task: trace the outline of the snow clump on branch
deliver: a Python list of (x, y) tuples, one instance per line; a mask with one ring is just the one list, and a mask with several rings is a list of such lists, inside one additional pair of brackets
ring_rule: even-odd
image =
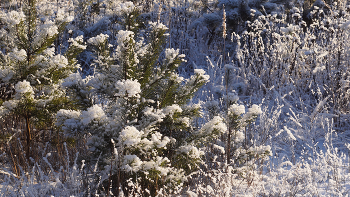
[(168, 30), (168, 26), (167, 28), (164, 24), (156, 22), (149, 22), (150, 25), (153, 30)]
[(74, 73), (70, 74), (67, 78), (65, 78), (63, 83), (62, 84), (63, 87), (70, 87), (75, 85), (77, 86), (83, 83), (83, 80), (80, 74), (81, 73), (76, 72), (78, 73)]
[(81, 115), (82, 120), (81, 120), (84, 125), (88, 125), (91, 121), (96, 120), (103, 120), (106, 116), (104, 111), (101, 106), (97, 105), (93, 105), (93, 106), (87, 109), (87, 111), (83, 111)]
[(15, 26), (22, 22), (23, 21), (24, 21), (26, 16), (25, 15), (22, 11), (18, 12), (16, 11), (10, 11), (12, 12), (5, 13), (1, 12), (0, 15), (0, 17), (4, 22), (10, 26)]
[(261, 114), (262, 114), (262, 112), (261, 107), (255, 104), (253, 104), (251, 108), (249, 108), (247, 113), (257, 116)]
[(163, 112), (165, 115), (169, 115), (170, 116), (174, 115), (175, 112), (181, 113), (182, 111), (181, 107), (179, 106), (180, 105), (174, 104), (173, 105), (165, 107), (163, 110)]
[[(81, 49), (85, 50), (86, 48), (86, 46), (84, 45), (79, 44), (82, 43), (83, 43), (83, 35), (80, 35), (73, 39), (74, 38), (69, 38), (68, 42), (71, 43), (71, 46), (74, 46), (80, 49)], [(107, 37), (108, 39), (108, 34)]]
[(208, 82), (210, 77), (209, 75), (205, 75), (205, 71), (202, 69), (194, 69), (194, 73), (199, 76), (203, 78), (204, 81)]
[(138, 144), (141, 140), (141, 138), (142, 132), (138, 131), (135, 127), (131, 126), (126, 126), (121, 132), (118, 141), (124, 145), (127, 146), (133, 146)]
[(248, 122), (248, 123), (252, 121), (257, 118), (261, 113), (262, 115), (262, 112), (261, 107), (255, 104), (253, 104), (251, 108), (249, 108), (247, 113), (243, 116), (243, 121)]
[(34, 43), (41, 43), (43, 39), (47, 37), (50, 38), (59, 33), (57, 25), (56, 26), (55, 22), (48, 20), (43, 24), (39, 30), (39, 36), (38, 36), (35, 38)]
[(62, 9), (58, 9), (56, 13), (56, 20), (64, 23), (69, 23), (73, 21), (74, 19), (74, 17), (69, 15), (69, 14)]
[(105, 34), (101, 34), (103, 33), (100, 34), (95, 37), (90, 38), (88, 41), (89, 44), (97, 46), (98, 45), (103, 44), (106, 40), (107, 39), (109, 38), (109, 35)]
[(228, 111), (229, 115), (234, 115), (239, 116), (245, 113), (245, 107), (246, 106), (237, 104), (233, 104), (229, 107)]
[(125, 155), (124, 158), (124, 160), (122, 168), (123, 169), (128, 172), (132, 171), (135, 172), (139, 171), (141, 167), (142, 163), (141, 159), (139, 158), (135, 155)]
[(169, 64), (173, 63), (177, 56), (179, 58), (183, 58), (186, 56), (183, 54), (179, 54), (179, 49), (167, 48), (165, 51), (165, 61)]
[(223, 119), (219, 116), (214, 116), (213, 119), (212, 119), (203, 125), (201, 129), (197, 132), (197, 135), (202, 136), (208, 136), (213, 134), (214, 133), (225, 133), (227, 130), (227, 125), (225, 124)]
[(52, 61), (52, 63), (55, 67), (56, 65), (58, 69), (64, 68), (68, 65), (68, 61), (66, 57), (62, 55), (58, 54), (59, 55), (54, 56), (51, 61)]
[(24, 95), (28, 93), (29, 93), (30, 97), (33, 98), (34, 96), (34, 92), (32, 87), (28, 81), (24, 80), (23, 82), (18, 82), (15, 86), (16, 93), (15, 98), (18, 99), (19, 99)]
[(128, 80), (117, 81), (115, 85), (116, 89), (120, 90), (119, 91), (119, 92), (115, 94), (115, 96), (119, 96), (134, 97), (138, 97), (141, 92), (141, 85), (136, 79), (134, 80), (126, 79)]
[(204, 156), (204, 152), (199, 150), (198, 148), (192, 145), (184, 145), (180, 147), (179, 147), (178, 151), (179, 153), (183, 153), (187, 155), (188, 155), (189, 158), (194, 159), (200, 158), (203, 154)]
[(26, 60), (27, 56), (27, 54), (25, 50), (24, 49), (18, 50), (16, 47), (11, 54), (10, 52), (10, 57), (12, 57), (17, 60), (21, 62), (22, 61)]
[(116, 11), (119, 15), (128, 14), (132, 13), (135, 9), (137, 9), (139, 8), (132, 3), (134, 2), (128, 1), (127, 2), (118, 4), (117, 8), (116, 6)]
[(129, 40), (134, 38), (134, 32), (130, 31), (129, 31), (120, 30), (119, 32), (118, 30), (117, 38), (117, 42), (119, 46), (123, 46), (124, 44), (124, 42), (129, 41)]

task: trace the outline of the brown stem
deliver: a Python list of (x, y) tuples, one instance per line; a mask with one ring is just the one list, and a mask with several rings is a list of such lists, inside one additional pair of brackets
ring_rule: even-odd
[(227, 119), (228, 125), (227, 123), (228, 128), (228, 132), (227, 147), (227, 163), (229, 166), (230, 162), (230, 154), (231, 150), (229, 149), (231, 149), (230, 144), (231, 146), (231, 138), (232, 132), (231, 128), (230, 121), (228, 113), (229, 103), (230, 105), (228, 98), (228, 86), (229, 78), (228, 80), (229, 75), (229, 71), (230, 70), (226, 69), (225, 78), (226, 76), (226, 85), (225, 83), (226, 87), (226, 95), (227, 99), (226, 101)]
[(17, 168), (18, 162), (17, 164), (12, 153), (10, 145), (8, 143), (9, 154), (10, 152), (11, 159), (13, 163), (12, 168), (13, 166), (13, 170), (17, 176), (18, 178), (20, 175), (20, 174)]
[(26, 133), (27, 131), (26, 136), (27, 143), (26, 147), (27, 151), (26, 149), (26, 155), (29, 162), (30, 152), (31, 135), (30, 124), (29, 116), (27, 116), (25, 117), (26, 121)]
[(227, 143), (227, 164), (230, 164), (230, 156), (231, 154), (230, 155), (231, 150), (231, 146), (230, 148), (231, 142), (231, 138), (232, 132), (230, 128), (229, 129)]
[[(108, 181), (107, 190), (107, 196), (110, 196), (110, 192), (112, 177), (112, 173), (113, 163), (113, 159), (111, 159), (110, 173)], [(112, 154), (113, 152), (113, 147), (112, 149)]]

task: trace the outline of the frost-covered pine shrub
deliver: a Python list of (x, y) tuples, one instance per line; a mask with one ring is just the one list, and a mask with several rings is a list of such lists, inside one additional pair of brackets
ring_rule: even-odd
[[(77, 69), (75, 58), (85, 47), (82, 43), (82, 38), (70, 39), (70, 47), (61, 54), (54, 45), (55, 41), (64, 30), (66, 25), (74, 19), (62, 12), (50, 15), (46, 15), (39, 9), (33, 0), (23, 2), (22, 6), (16, 10), (0, 10), (0, 18), (2, 25), (0, 29), (0, 43), (1, 48), (0, 55), (0, 81), (3, 87), (7, 87), (8, 91), (0, 97), (0, 118), (11, 123), (12, 118), (16, 123), (13, 128), (7, 128), (14, 139), (19, 138), (26, 139), (24, 145), (28, 162), (29, 157), (37, 156), (31, 152), (32, 142), (35, 136), (46, 131), (52, 131), (54, 127), (55, 113), (62, 108), (68, 109), (75, 108), (75, 103), (67, 96), (65, 91), (61, 86), (62, 81)], [(24, 122), (24, 127), (22, 127), (22, 122)]]
[[(57, 115), (57, 125), (61, 127), (67, 136), (78, 138), (85, 138), (92, 154), (89, 161), (95, 161), (100, 158), (101, 181), (108, 187), (113, 184), (111, 193), (118, 194), (120, 185), (125, 194), (137, 192), (143, 195), (155, 195), (160, 191), (165, 189), (169, 192), (173, 192), (186, 181), (188, 175), (197, 169), (201, 159), (202, 153), (195, 145), (194, 141), (202, 138), (191, 122), (200, 115), (200, 106), (187, 104), (193, 95), (209, 78), (202, 69), (197, 69), (190, 78), (185, 79), (177, 74), (177, 69), (185, 57), (176, 50), (171, 48), (163, 49), (165, 43), (167, 27), (160, 23), (148, 21), (141, 25), (136, 19), (128, 20), (137, 16), (138, 9), (131, 1), (120, 5), (121, 29), (115, 35), (107, 34), (101, 34), (87, 40), (88, 44), (94, 49), (94, 74), (84, 80), (76, 73), (67, 78), (63, 84), (68, 88), (72, 87), (78, 92), (88, 92), (94, 100), (93, 105), (82, 111), (66, 110), (60, 110)], [(115, 45), (109, 43), (108, 38), (112, 36), (116, 37)], [(137, 28), (145, 26), (144, 30)], [(137, 186), (142, 188), (139, 192)]]
[(201, 182), (210, 186), (216, 185), (216, 178), (211, 179), (214, 175), (210, 172), (217, 172), (224, 173), (228, 179), (235, 179), (249, 183), (253, 180), (255, 175), (261, 171), (262, 164), (267, 161), (271, 153), (271, 147), (262, 139), (266, 137), (263, 131), (264, 127), (258, 125), (264, 122), (267, 114), (263, 114), (263, 119), (258, 118), (263, 112), (260, 106), (255, 104), (250, 104), (250, 108), (239, 99), (239, 95), (235, 91), (236, 87), (233, 86), (234, 76), (230, 74), (232, 71), (232, 66), (228, 64), (221, 67), (220, 60), (215, 64), (208, 57), (208, 66), (207, 71), (210, 76), (211, 81), (207, 83), (197, 96), (205, 100), (204, 105), (204, 117), (203, 126), (200, 132), (205, 138), (199, 142), (205, 154), (205, 162), (197, 175), (192, 176), (193, 183), (189, 188)]

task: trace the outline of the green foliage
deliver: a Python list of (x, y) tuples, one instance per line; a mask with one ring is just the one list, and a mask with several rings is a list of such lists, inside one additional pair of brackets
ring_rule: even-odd
[[(7, 44), (2, 43), (10, 40), (1, 39), (1, 46), (7, 46), (8, 48), (5, 53), (1, 55), (0, 68), (1, 77), (0, 81), (7, 85), (12, 84), (15, 92), (10, 98), (1, 101), (0, 112), (0, 118), (4, 118), (9, 114), (13, 114), (25, 120), (26, 127), (26, 155), (29, 157), (32, 153), (29, 152), (32, 145), (32, 137), (35, 131), (54, 129), (55, 115), (61, 108), (70, 109), (76, 109), (79, 103), (71, 99), (61, 87), (61, 82), (77, 69), (75, 57), (84, 49), (74, 43), (67, 51), (65, 55), (55, 53), (54, 43), (65, 29), (72, 17), (66, 16), (59, 19), (57, 15), (41, 17), (34, 0), (24, 1), (21, 9), (7, 12), (1, 11), (0, 15), (0, 19), (4, 24), (1, 28), (1, 32), (6, 32), (8, 38), (12, 37), (11, 43)], [(78, 43), (73, 38), (72, 42)]]
[[(139, 183), (144, 191), (149, 190), (152, 197), (162, 188), (170, 190), (184, 182), (189, 174), (198, 169), (202, 154), (194, 145), (194, 141), (200, 136), (195, 134), (192, 121), (200, 116), (200, 107), (196, 105), (191, 106), (188, 103), (198, 89), (208, 81), (208, 77), (202, 69), (195, 70), (196, 74), (186, 80), (178, 75), (177, 70), (179, 66), (184, 61), (184, 56), (174, 49), (164, 49), (167, 37), (167, 27), (160, 23), (148, 22), (141, 22), (137, 9), (132, 3), (128, 2), (122, 5), (118, 16), (121, 30), (115, 35), (100, 34), (87, 40), (89, 46), (94, 52), (94, 58), (93, 62), (94, 72), (83, 85), (71, 85), (67, 88), (77, 92), (88, 91), (91, 97), (98, 98), (83, 111), (74, 111), (60, 110), (58, 117), (59, 124), (68, 136), (82, 136), (86, 134), (91, 135), (87, 141), (93, 156), (87, 160), (93, 161), (101, 154), (100, 169), (111, 169), (107, 172), (117, 188), (120, 184), (127, 190), (126, 180), (131, 180), (134, 184)], [(113, 46), (108, 41), (109, 37), (115, 37), (117, 45)], [(74, 126), (63, 124), (66, 122), (77, 122)], [(189, 158), (191, 162), (187, 163)]]

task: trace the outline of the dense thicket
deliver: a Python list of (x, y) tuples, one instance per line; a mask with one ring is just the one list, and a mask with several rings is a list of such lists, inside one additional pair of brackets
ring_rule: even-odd
[(4, 166), (0, 171), (0, 196), (57, 196), (167, 196), (174, 195), (203, 196), (234, 196), (238, 194), (250, 196), (321, 196), (349, 194), (349, 164), (347, 159), (349, 128), (349, 46), (348, 42), (350, 18), (348, 1), (268, 1), (250, 0), (188, 1), (123, 1), (115, 0), (85, 1), (81, 0), (69, 1), (1, 1), (0, 20), (0, 130), (0, 161)]

